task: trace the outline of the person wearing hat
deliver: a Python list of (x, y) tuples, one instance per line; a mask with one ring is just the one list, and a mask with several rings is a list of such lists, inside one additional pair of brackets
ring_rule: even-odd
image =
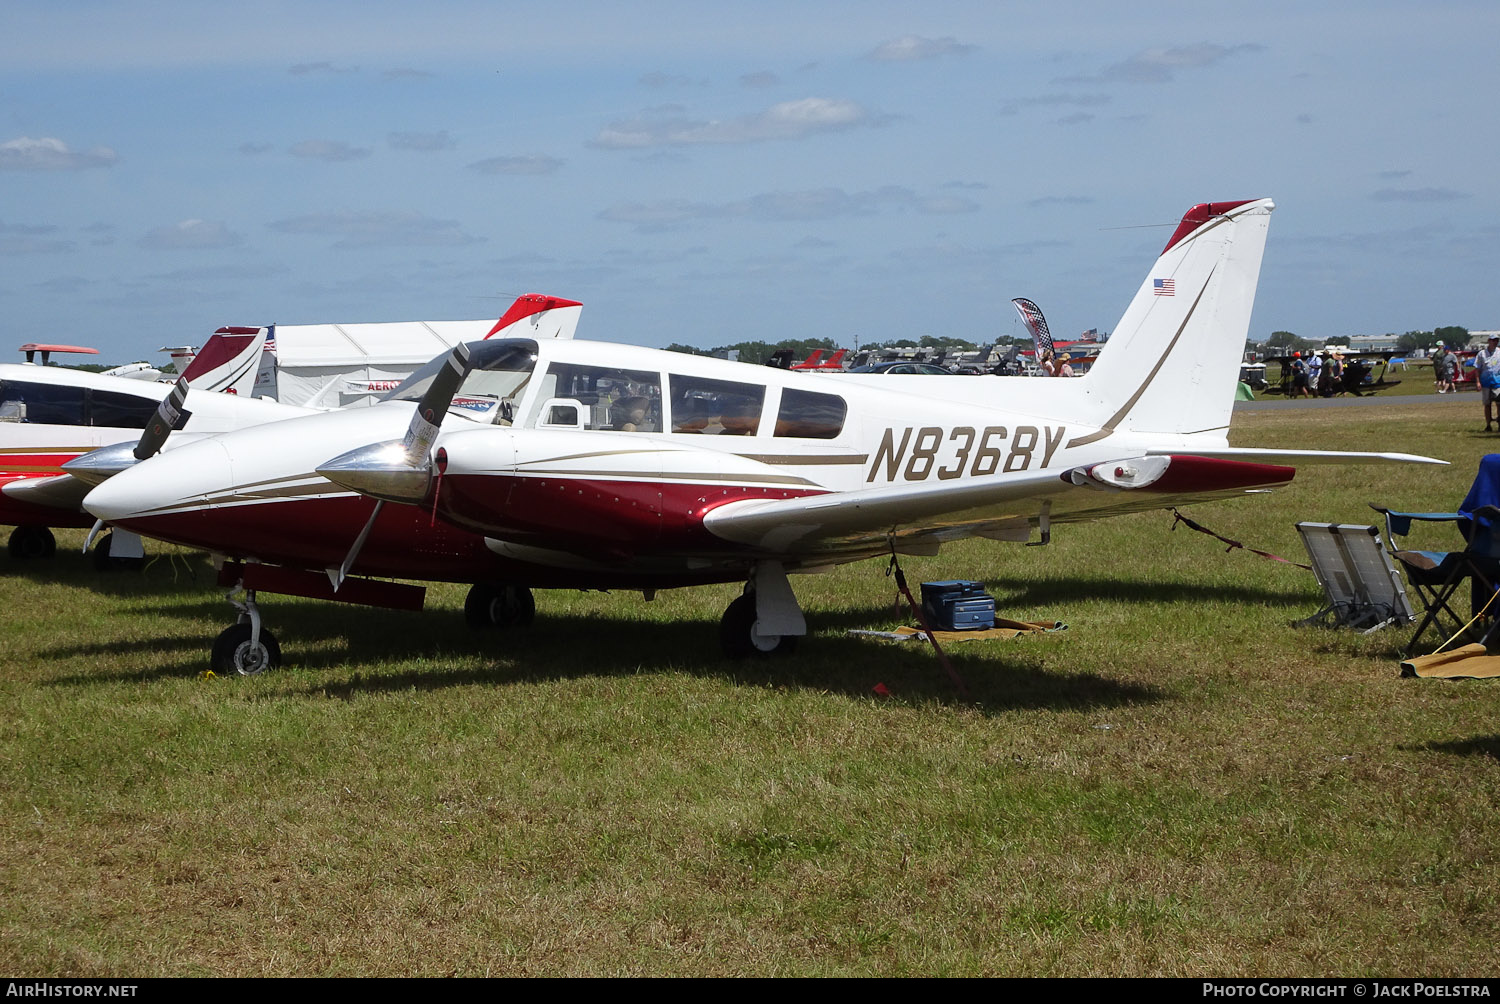
[(1451, 389), (1451, 365), (1448, 352), (1443, 341), (1437, 340), (1433, 353), (1433, 365), (1435, 385), (1435, 393), (1441, 394), (1446, 393)]
[(1494, 431), (1495, 421), (1495, 395), (1500, 386), (1500, 333), (1491, 333), (1488, 338), (1486, 347), (1478, 352), (1474, 359), (1476, 378), (1485, 415), (1485, 432)]
[(1056, 375), (1060, 377), (1073, 377), (1075, 374), (1070, 364), (1071, 356), (1069, 353), (1064, 353), (1057, 359), (1057, 371)]
[(1289, 394), (1294, 397), (1305, 397), (1310, 396), (1308, 385), (1308, 364), (1303, 360), (1301, 351), (1293, 351), (1290, 367), (1292, 376), (1292, 388)]

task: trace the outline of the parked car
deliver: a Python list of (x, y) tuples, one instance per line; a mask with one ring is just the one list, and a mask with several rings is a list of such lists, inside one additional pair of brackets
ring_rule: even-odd
[(940, 375), (953, 375), (951, 371), (941, 366), (933, 364), (908, 360), (891, 360), (854, 367), (846, 371), (850, 373), (873, 373), (903, 375), (921, 374)]

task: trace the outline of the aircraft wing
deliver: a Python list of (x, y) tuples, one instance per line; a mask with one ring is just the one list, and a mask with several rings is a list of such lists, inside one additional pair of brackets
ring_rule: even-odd
[(780, 554), (816, 556), (894, 550), (906, 553), (934, 553), (941, 541), (973, 536), (1005, 540), (1027, 540), (1034, 526), (1046, 531), (1052, 522), (1073, 522), (1228, 497), (1287, 484), (1296, 472), (1291, 467), (1203, 457), (1175, 456), (1138, 456), (1062, 470), (1020, 471), (983, 478), (879, 487), (777, 500), (746, 500), (723, 504), (704, 515), (703, 526), (718, 537)]
[(1203, 449), (1182, 447), (1174, 450), (1167, 448), (1145, 451), (1148, 456), (1186, 455), (1205, 458), (1272, 464), (1326, 464), (1415, 463), (1446, 466), (1448, 462), (1428, 457), (1399, 453), (1329, 451), (1304, 451), (1296, 450), (1228, 447)]

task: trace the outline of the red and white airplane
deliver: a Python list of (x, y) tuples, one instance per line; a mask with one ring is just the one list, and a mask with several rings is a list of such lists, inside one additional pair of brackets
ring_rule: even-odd
[[(88, 488), (62, 475), (61, 465), (83, 454), (114, 443), (135, 443), (171, 388), (168, 384), (29, 363), (0, 365), (0, 524), (16, 526), (7, 543), (10, 556), (21, 559), (45, 558), (56, 550), (51, 528), (92, 526), (96, 520), (82, 511), (81, 502)], [(193, 414), (186, 420), (195, 431), (218, 433), (257, 423), (309, 413), (304, 409), (283, 408), (268, 402), (239, 401), (211, 392), (235, 389), (235, 375), (203, 367), (192, 367), (183, 375), (203, 392), (195, 401)], [(124, 534), (113, 536), (96, 555), (102, 566), (111, 555), (117, 560), (139, 557), (139, 542)], [(22, 346), (30, 358), (33, 352), (86, 351), (78, 347), (47, 345)], [(239, 377), (240, 389), (248, 392), (254, 371)]]
[[(169, 385), (30, 364), (0, 366), (0, 523), (16, 526), (9, 543), (10, 556), (25, 559), (51, 555), (56, 541), (49, 528), (94, 526), (95, 518), (82, 512), (81, 503), (90, 488), (109, 473), (134, 463), (134, 447), (173, 388)], [(171, 418), (169, 425), (185, 433), (175, 443), (327, 410), (299, 407), (251, 397), (269, 329), (256, 327), (226, 327), (218, 329), (199, 352), (173, 348), (173, 359), (185, 362), (180, 381), (195, 389), (192, 409)], [(577, 301), (526, 293), (494, 324), (486, 337), (572, 338), (582, 306)], [(111, 534), (95, 548), (96, 565), (137, 561), (142, 554), (139, 540), (130, 534)], [(98, 351), (71, 346), (23, 345), (29, 361), (36, 352), (74, 351)], [(91, 456), (69, 473), (62, 468), (85, 453)], [(330, 364), (358, 362), (355, 357), (329, 360)]]
[(788, 367), (793, 370), (804, 371), (818, 370), (843, 371), (843, 357), (847, 354), (847, 349), (839, 348), (826, 360), (822, 359), (823, 349), (815, 349), (806, 360)]
[(1195, 205), (1183, 218), (1088, 376), (1065, 382), (1017, 378), (829, 377), (618, 344), (507, 339), (461, 345), (359, 416), (334, 413), (233, 433), (169, 451), (103, 483), (84, 505), (107, 522), (224, 555), (224, 582), (246, 588), (241, 621), (215, 644), (215, 665), (244, 672), (273, 666), (280, 653), (254, 606), (255, 589), (393, 604), (407, 587), (349, 575), (473, 581), (467, 610), (473, 620), (527, 620), (533, 605), (528, 587), (661, 588), (732, 580), (747, 583), (720, 623), (723, 648), (733, 656), (786, 651), (807, 628), (787, 576), (885, 554), (936, 554), (943, 542), (966, 537), (1047, 542), (1053, 525), (1238, 495), (1289, 483), (1295, 462), (1442, 462), (1403, 454), (1267, 450), (1228, 447), (1227, 430), (1272, 204), (1265, 200)]

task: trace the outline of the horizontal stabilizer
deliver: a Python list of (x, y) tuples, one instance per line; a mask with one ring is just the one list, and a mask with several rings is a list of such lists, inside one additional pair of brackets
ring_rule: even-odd
[(1448, 462), (1439, 459), (1402, 453), (1327, 451), (1315, 451), (1227, 447), (1202, 449), (1187, 447), (1148, 450), (1147, 454), (1153, 456), (1171, 455), (1190, 456), (1255, 463), (1302, 465), (1320, 464), (1329, 465), (1383, 463), (1409, 463), (1447, 466)]

